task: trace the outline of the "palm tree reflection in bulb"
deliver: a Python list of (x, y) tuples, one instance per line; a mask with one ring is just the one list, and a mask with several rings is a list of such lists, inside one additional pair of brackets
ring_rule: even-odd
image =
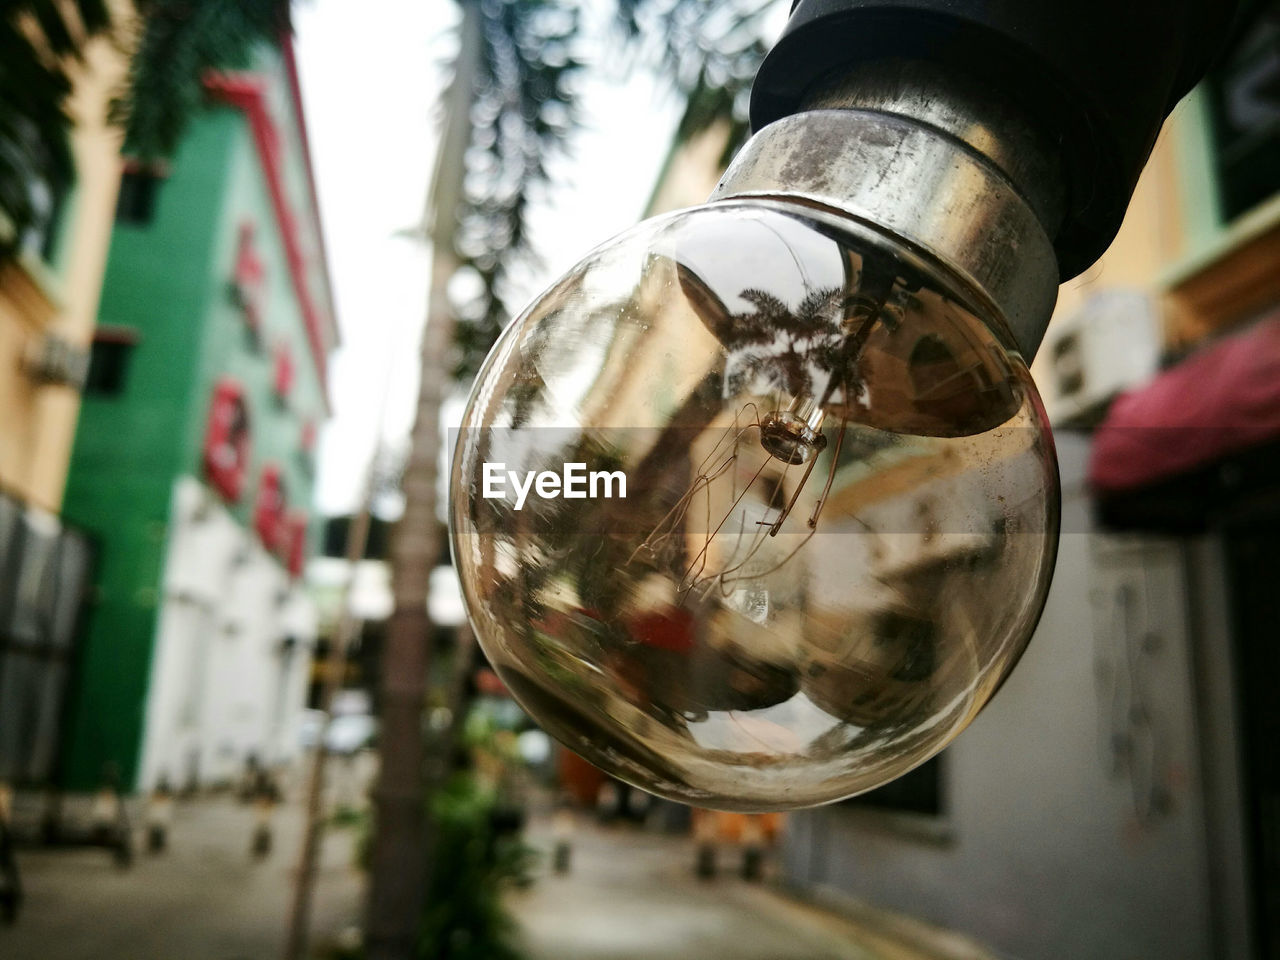
[[(831, 801), (886, 782), (940, 750), (976, 715), (1020, 655), (1043, 603), (1056, 542), (1057, 482), (1050, 438), (1034, 387), (996, 312), (979, 319), (979, 298), (915, 253), (851, 219), (777, 200), (727, 200), (648, 222), (595, 251), (512, 324), (480, 372), (455, 453), (451, 515), (455, 557), (477, 636), (499, 675), (545, 729), (606, 770), (653, 792), (688, 802), (733, 809), (778, 809)], [(542, 471), (577, 461), (627, 474), (627, 500), (529, 498), (523, 507), (478, 496), (485, 461)]]

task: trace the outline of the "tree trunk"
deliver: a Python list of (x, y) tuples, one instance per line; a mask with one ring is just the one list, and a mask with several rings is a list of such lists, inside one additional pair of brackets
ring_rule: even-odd
[(390, 548), (394, 605), (381, 658), (380, 776), (375, 794), (375, 827), (371, 856), (370, 896), (366, 938), (368, 960), (406, 960), (414, 956), (424, 900), (427, 849), (423, 719), (432, 629), (426, 606), (431, 572), (438, 563), (444, 545), (443, 530), (437, 516), (438, 463), (441, 451), (440, 414), (453, 322), (444, 289), (457, 266), (451, 252), (437, 248), (433, 256), (432, 287), (422, 349), (422, 376), (409, 456), (403, 475), (404, 512), (395, 529)]
[(455, 319), (447, 297), (447, 286), (458, 267), (452, 241), (457, 205), (461, 194), (465, 152), (470, 140), (470, 110), (481, 39), (477, 12), (469, 5), (464, 11), (462, 40), (454, 77), (446, 101), (445, 129), (439, 149), (431, 197), (433, 215), (428, 218), (432, 249), (432, 271), (426, 323), (421, 348), (421, 378), (409, 456), (403, 475), (404, 514), (396, 526), (390, 547), (394, 607), (386, 635), (381, 667), (380, 775), (374, 798), (375, 816), (365, 940), (367, 960), (410, 960), (417, 955), (430, 848), (424, 759), (424, 709), (433, 629), (426, 607), (431, 572), (444, 550), (443, 529), (437, 514), (438, 465), (441, 454), (440, 413), (447, 385)]

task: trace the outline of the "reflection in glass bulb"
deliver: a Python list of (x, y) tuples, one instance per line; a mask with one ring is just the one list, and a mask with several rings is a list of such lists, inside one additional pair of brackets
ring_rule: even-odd
[[(724, 201), (645, 223), (589, 255), (506, 330), (477, 380), (459, 435), (453, 467), (451, 521), (455, 558), (478, 641), (514, 695), (551, 734), (610, 773), (662, 796), (725, 809), (785, 809), (830, 801), (883, 784), (938, 752), (977, 714), (1021, 655), (1043, 606), (1057, 541), (1058, 491), (1052, 440), (1031, 379), (995, 311), (932, 265), (855, 221), (780, 201)], [(518, 508), (517, 478), (544, 471), (565, 475), (565, 482), (532, 487)], [(495, 470), (512, 479), (501, 495), (484, 485)], [(577, 483), (569, 482), (565, 463), (584, 464)]]

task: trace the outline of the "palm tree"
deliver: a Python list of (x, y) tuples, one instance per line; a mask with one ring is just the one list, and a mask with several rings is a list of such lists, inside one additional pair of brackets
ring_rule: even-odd
[(0, 25), (0, 262), (35, 240), (51, 225), (56, 201), (74, 181), (74, 164), (68, 137), (72, 123), (64, 107), (72, 86), (71, 73), (90, 39), (109, 30), (111, 21), (106, 0), (77, 0), (73, 3), (59, 3), (54, 0), (19, 0), (9, 3)]
[[(113, 30), (110, 0), (12, 0), (0, 22), (0, 261), (47, 229), (55, 214), (55, 200), (73, 184), (75, 171), (68, 138), (71, 122), (64, 105), (72, 86), (72, 72), (90, 39)], [(188, 124), (204, 103), (204, 78), (209, 71), (247, 67), (254, 50), (263, 43), (278, 44), (289, 31), (290, 0), (135, 0), (134, 36), (121, 38), (133, 53), (127, 90), (112, 106), (112, 118), (125, 129), (125, 153), (142, 160), (160, 160), (174, 153)]]
[[(424, 603), (431, 570), (444, 550), (437, 509), (440, 407), (451, 381), (464, 382), (472, 376), (507, 319), (513, 315), (508, 278), (513, 266), (534, 256), (526, 228), (529, 196), (549, 181), (547, 158), (565, 149), (576, 126), (576, 79), (586, 68), (578, 53), (582, 23), (572, 0), (457, 0), (463, 14), (453, 82), (446, 96), (446, 128), (437, 163), (428, 228), (433, 248), (432, 284), (421, 356), (420, 390), (404, 482), (404, 512), (391, 545), (393, 611), (384, 647), (381, 781), (375, 795), (375, 834), (371, 855), (371, 887), (366, 939), (368, 960), (408, 960), (417, 953), (416, 933), (431, 832), (424, 815), (422, 718), (432, 631)], [(760, 20), (775, 0), (675, 0), (617, 0), (617, 31), (633, 55), (662, 69), (688, 101), (679, 134), (687, 138), (726, 114), (734, 119), (734, 148), (746, 133), (746, 92), (765, 49), (760, 37)], [(478, 297), (459, 307), (450, 303), (446, 292), (452, 276), (465, 267), (480, 277)]]
[(125, 128), (124, 153), (143, 161), (164, 160), (176, 150), (190, 121), (205, 104), (204, 80), (209, 72), (249, 67), (255, 50), (265, 44), (277, 47), (290, 30), (290, 0), (134, 0), (138, 27), (127, 90), (113, 105), (113, 118)]
[[(583, 40), (577, 6), (564, 0), (508, 0), (492, 5), (457, 0), (465, 9), (474, 4), (480, 11), (483, 53), (472, 113), (486, 122), (475, 127), (467, 147), (467, 188), (458, 198), (451, 244), (461, 269), (473, 269), (481, 281), (476, 299), (457, 308), (453, 373), (458, 382), (468, 383), (506, 322), (522, 305), (513, 301), (508, 277), (518, 265), (537, 259), (529, 240), (525, 221), (530, 194), (550, 186), (546, 160), (565, 149), (576, 127), (576, 78), (589, 67), (575, 54)], [(767, 49), (761, 37), (763, 18), (780, 0), (615, 0), (614, 36), (593, 38), (593, 46), (619, 49), (628, 64), (644, 63), (667, 77), (686, 105), (675, 136), (685, 141), (725, 117), (732, 122), (723, 160), (727, 160), (748, 136), (747, 97), (754, 74)]]

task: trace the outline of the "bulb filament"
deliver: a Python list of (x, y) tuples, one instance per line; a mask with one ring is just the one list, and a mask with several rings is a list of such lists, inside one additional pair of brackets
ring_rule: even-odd
[[(680, 580), (679, 593), (684, 597), (697, 588), (719, 586), (726, 595), (737, 581), (765, 577), (789, 562), (816, 530), (818, 519), (833, 483), (847, 422), (844, 417), (838, 432), (823, 491), (807, 521), (808, 532), (802, 542), (766, 570), (745, 572), (769, 537), (775, 537), (794, 508), (828, 442), (820, 429), (826, 413), (808, 397), (797, 397), (788, 406), (762, 417), (754, 401), (739, 410), (732, 429), (725, 434), (699, 465), (693, 482), (654, 530), (632, 554), (629, 563), (640, 556), (657, 557), (670, 540), (678, 536), (699, 496), (706, 496), (707, 529), (697, 553), (687, 563)], [(744, 499), (773, 463), (781, 463), (783, 472), (771, 481), (779, 491), (791, 467), (804, 463), (806, 467), (794, 491), (773, 519), (757, 521), (758, 534), (747, 532), (745, 512), (736, 535), (734, 549), (719, 572), (707, 571), (713, 542), (720, 535)], [(760, 431), (759, 445), (769, 454), (740, 491), (732, 488), (733, 500), (712, 527), (712, 488), (717, 480), (733, 473), (751, 430)]]
[[(718, 584), (724, 594), (735, 581), (765, 577), (789, 562), (814, 533), (832, 488), (847, 427), (852, 371), (884, 309), (897, 280), (893, 273), (863, 270), (863, 295), (846, 298), (842, 303), (844, 337), (829, 362), (827, 384), (819, 397), (801, 391), (784, 406), (777, 403), (772, 412), (762, 417), (756, 404), (751, 401), (735, 414), (733, 429), (725, 434), (699, 466), (691, 485), (644, 542), (631, 554), (632, 562), (641, 554), (654, 559), (672, 538), (679, 536), (696, 497), (706, 496), (707, 528), (701, 547), (684, 568), (678, 591), (684, 596), (701, 585), (709, 589)], [(828, 441), (822, 430), (828, 407), (837, 391), (842, 389), (845, 409), (829, 463), (825, 483), (807, 520), (807, 535), (785, 556), (767, 570), (746, 572), (769, 538), (775, 538), (793, 511)], [(715, 541), (754, 484), (774, 461), (782, 464), (782, 473), (776, 477), (769, 503), (781, 492), (791, 466), (806, 466), (793, 492), (774, 518), (755, 521), (758, 533), (748, 534), (745, 510), (730, 554), (720, 572), (710, 573), (707, 568)], [(769, 455), (740, 493), (730, 488), (734, 498), (712, 530), (712, 484), (719, 478), (734, 471), (745, 435), (752, 429), (757, 429), (759, 446)], [(741, 418), (750, 413), (744, 426)]]

